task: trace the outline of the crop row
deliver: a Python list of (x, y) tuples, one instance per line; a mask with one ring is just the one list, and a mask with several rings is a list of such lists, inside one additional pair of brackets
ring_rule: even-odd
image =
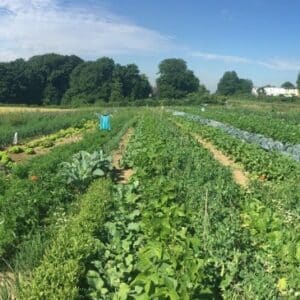
[(204, 118), (201, 116), (187, 113), (178, 111), (174, 111), (173, 114), (175, 115), (179, 115), (185, 118), (202, 124), (203, 125), (207, 125), (219, 129), (224, 132), (243, 141), (260, 146), (263, 149), (269, 151), (276, 151), (283, 155), (288, 156), (299, 162), (300, 162), (300, 144), (295, 145), (289, 144), (284, 144), (280, 141), (276, 141), (272, 139), (256, 133), (245, 131), (218, 121), (213, 120)]
[[(263, 250), (265, 259), (264, 264), (267, 266), (268, 272), (276, 272), (278, 275), (278, 283), (284, 295), (299, 295), (299, 290), (300, 282), (297, 274), (300, 261), (300, 244), (299, 209), (300, 189), (299, 185), (300, 177), (300, 165), (275, 153), (268, 153), (250, 144), (244, 143), (225, 134), (216, 129), (190, 122), (177, 119), (176, 122), (181, 122), (184, 126), (186, 131), (197, 133), (200, 137), (210, 140), (216, 147), (229, 155), (236, 161), (241, 162), (248, 171), (258, 173), (262, 182), (258, 181), (253, 181), (246, 194), (246, 201), (243, 203), (241, 215), (243, 226), (249, 230), (253, 245)], [(271, 181), (263, 181), (267, 179)]]
[(30, 277), (20, 282), (20, 299), (32, 300), (39, 299), (75, 299), (78, 294), (77, 282), (84, 270), (84, 262), (90, 256), (96, 253), (97, 247), (97, 242), (94, 237), (95, 233), (101, 226), (106, 208), (107, 202), (109, 202), (111, 197), (111, 181), (101, 179), (95, 181), (89, 188), (84, 196), (79, 199), (77, 211), (68, 217), (67, 221), (61, 226), (51, 242), (51, 244), (47, 249), (40, 264), (32, 273)]
[(74, 111), (72, 112), (25, 112), (1, 114), (0, 125), (0, 149), (11, 145), (13, 141), (14, 133), (18, 132), (19, 141), (22, 142), (27, 139), (34, 136), (39, 136), (55, 132), (61, 129), (73, 126), (74, 127), (81, 127), (87, 121), (96, 117), (89, 111)]
[(34, 234), (39, 230), (43, 230), (49, 223), (49, 218), (58, 208), (62, 209), (66, 209), (71, 202), (77, 197), (77, 192), (70, 188), (66, 181), (61, 175), (60, 165), (62, 161), (70, 161), (73, 154), (81, 150), (92, 151), (99, 150), (101, 146), (107, 149), (115, 146), (122, 133), (129, 125), (131, 114), (124, 112), (115, 116), (113, 123), (113, 128), (111, 132), (103, 132), (95, 131), (88, 134), (79, 142), (57, 147), (47, 155), (36, 157), (29, 161), (19, 165), (14, 166), (9, 176), (0, 176), (1, 187), (0, 192), (0, 252), (2, 256), (9, 257), (18, 252), (23, 243), (31, 239)]
[(17, 154), (24, 153), (29, 155), (33, 155), (42, 150), (46, 148), (50, 148), (60, 141), (62, 141), (66, 138), (74, 137), (77, 135), (83, 135), (84, 132), (95, 128), (96, 122), (92, 120), (90, 120), (76, 127), (69, 127), (65, 129), (62, 129), (55, 133), (39, 138), (30, 141), (21, 145), (17, 145), (9, 147), (6, 150), (0, 151), (0, 164), (6, 167), (12, 167), (12, 161), (10, 157), (11, 154)]
[(272, 201), (281, 194), (272, 184), (267, 190), (258, 185), (247, 191), (241, 190), (233, 181), (230, 171), (220, 166), (208, 151), (203, 149), (184, 129), (180, 129), (167, 120), (166, 116), (147, 113), (140, 119), (122, 162), (124, 166), (134, 167), (135, 171), (131, 184), (114, 188), (112, 193), (110, 180), (96, 181), (79, 202), (78, 209), (57, 232), (38, 267), (34, 270), (31, 277), (22, 283), (21, 298), (26, 299), (189, 299), (210, 298), (241, 299), (274, 299), (282, 296), (297, 297), (299, 282), (297, 266), (300, 260), (297, 239), (297, 224), (289, 214), (283, 221), (280, 209)]
[(270, 271), (264, 261), (266, 257), (264, 251), (252, 243), (251, 234), (248, 228), (244, 228), (242, 214), (244, 201), (250, 201), (232, 180), (229, 171), (219, 165), (207, 151), (203, 149), (190, 137), (165, 120), (163, 116), (144, 116), (135, 132), (135, 136), (127, 149), (123, 164), (135, 168), (136, 172), (131, 185), (124, 188), (118, 188), (113, 201), (108, 208), (105, 222), (99, 234), (98, 256), (87, 264), (86, 280), (80, 282), (82, 298), (99, 299), (198, 299), (202, 297), (235, 299), (260, 297), (265, 299), (278, 296), (282, 287), (277, 285), (281, 275), (274, 270)]
[(298, 124), (290, 123), (286, 120), (283, 120), (276, 118), (271, 117), (266, 114), (262, 115), (253, 112), (235, 111), (231, 111), (228, 109), (212, 109), (208, 108), (203, 113), (200, 109), (194, 108), (192, 109), (188, 108), (187, 111), (201, 115), (202, 117), (211, 119), (223, 122), (241, 129), (251, 132), (261, 134), (265, 136), (284, 143), (300, 144), (300, 128)]

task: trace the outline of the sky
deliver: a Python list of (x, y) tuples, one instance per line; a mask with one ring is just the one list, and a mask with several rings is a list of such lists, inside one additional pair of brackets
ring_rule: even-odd
[(187, 62), (188, 66), (211, 91), (215, 90), (218, 82), (225, 71), (235, 70), (241, 78), (251, 79), (256, 87), (268, 84), (278, 86), (287, 81), (295, 83), (300, 67), (300, 41), (299, 37), (300, 21), (299, 15), (300, 7), (300, 0), (185, 0), (72, 0), (0, 0), (0, 61), (10, 61), (21, 57), (27, 59), (34, 55), (54, 52), (61, 54), (75, 54), (86, 60), (94, 60), (103, 56), (108, 56), (122, 64), (136, 63), (153, 84), (157, 76), (159, 62), (166, 58), (182, 58)]

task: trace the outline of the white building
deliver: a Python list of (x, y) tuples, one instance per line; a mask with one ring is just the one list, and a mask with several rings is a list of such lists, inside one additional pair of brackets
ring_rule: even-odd
[(267, 86), (265, 87), (257, 88), (253, 88), (252, 90), (252, 94), (256, 96), (257, 96), (260, 94), (264, 94), (267, 96), (282, 96), (286, 97), (299, 96), (299, 90), (295, 88), (296, 89), (289, 89), (278, 87)]

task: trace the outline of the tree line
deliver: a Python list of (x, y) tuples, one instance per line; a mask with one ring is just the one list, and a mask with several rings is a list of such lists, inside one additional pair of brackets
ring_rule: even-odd
[[(172, 58), (163, 60), (158, 66), (159, 70), (156, 82), (156, 87), (152, 87), (146, 75), (142, 74), (136, 64), (123, 65), (115, 63), (113, 59), (106, 57), (99, 58), (95, 61), (85, 61), (74, 55), (52, 54), (34, 56), (28, 60), (18, 59), (14, 61), (0, 64), (0, 103), (13, 104), (44, 105), (70, 105), (93, 104), (99, 101), (112, 102), (133, 101), (154, 96), (161, 99), (183, 99), (189, 95), (198, 96), (208, 95), (209, 91), (200, 82), (192, 70), (188, 69), (186, 62), (182, 59)], [(243, 94), (250, 94), (253, 86), (252, 80), (239, 78), (235, 71), (229, 71), (224, 73), (218, 84), (216, 94), (227, 96)], [(292, 88), (292, 83), (286, 82), (282, 86)], [(297, 82), (298, 89), (300, 87), (300, 73)]]
[(54, 105), (78, 103), (93, 103), (100, 99), (107, 102), (117, 99), (120, 101), (123, 98), (136, 99), (148, 97), (152, 90), (149, 82), (145, 75), (141, 74), (137, 66), (133, 64), (124, 66), (115, 63), (112, 59), (105, 57), (99, 59), (95, 61), (85, 62), (80, 58), (74, 55), (68, 56), (53, 54), (47, 54), (32, 57), (27, 61), (20, 59), (7, 63), (0, 63), (0, 103), (6, 103), (17, 104)]

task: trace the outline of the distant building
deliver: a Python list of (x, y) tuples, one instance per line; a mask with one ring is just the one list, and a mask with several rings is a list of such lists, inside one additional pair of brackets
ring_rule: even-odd
[(298, 89), (289, 89), (278, 87), (268, 86), (264, 86), (266, 87), (254, 88), (252, 90), (252, 94), (256, 96), (260, 95), (273, 96), (282, 96), (287, 97), (300, 96), (299, 91)]

